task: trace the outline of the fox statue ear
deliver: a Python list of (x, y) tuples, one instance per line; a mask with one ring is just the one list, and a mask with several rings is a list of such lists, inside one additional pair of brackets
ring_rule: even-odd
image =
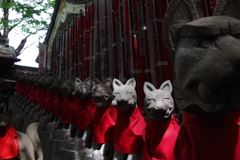
[(145, 81), (143, 89), (145, 94), (146, 95), (147, 95), (151, 92), (157, 89), (151, 84), (152, 83), (146, 82)]
[(110, 77), (106, 78), (103, 82), (103, 84), (108, 85), (106, 86), (111, 87), (112, 82), (112, 78)]
[(171, 80), (166, 80), (168, 81), (163, 82), (159, 89), (162, 90), (169, 91), (171, 94), (173, 89), (171, 82), (169, 81)]
[(78, 78), (76, 78), (75, 81), (75, 88), (81, 83), (83, 82)]
[(91, 86), (92, 86), (92, 82), (91, 77), (88, 77), (87, 80), (86, 78), (84, 82), (90, 85)]
[(96, 78), (92, 78), (92, 86), (94, 86), (98, 84), (101, 84), (100, 80)]
[(216, 16), (229, 16), (240, 20), (240, 1), (238, 0), (218, 0), (218, 2), (215, 8), (214, 13), (213, 15)]
[(117, 88), (123, 85), (124, 84), (120, 83), (122, 82), (117, 79), (114, 79), (112, 85), (113, 85), (113, 89)]
[(177, 37), (178, 31), (181, 26), (191, 21), (199, 18), (197, 11), (193, 2), (191, 1), (193, 0), (171, 0), (171, 1), (165, 15), (163, 23), (163, 36), (165, 45), (168, 51), (169, 58), (173, 61), (174, 57), (175, 47), (176, 49)]
[(136, 82), (134, 78), (130, 78), (125, 84), (126, 85), (128, 85), (134, 88), (136, 87)]

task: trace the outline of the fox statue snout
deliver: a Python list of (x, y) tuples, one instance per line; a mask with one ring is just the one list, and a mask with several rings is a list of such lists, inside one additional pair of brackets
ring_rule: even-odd
[[(221, 16), (212, 16), (214, 17), (201, 18), (188, 23), (182, 26), (179, 31), (179, 40), (176, 49), (174, 63), (175, 61), (176, 91), (176, 99), (180, 109), (187, 111), (192, 111), (193, 107), (196, 112), (204, 112), (209, 113), (220, 112), (230, 110), (239, 110), (240, 96), (240, 77), (239, 73), (240, 65), (240, 43), (239, 39), (240, 29), (240, 21), (231, 17)], [(181, 101), (184, 97), (185, 102)]]

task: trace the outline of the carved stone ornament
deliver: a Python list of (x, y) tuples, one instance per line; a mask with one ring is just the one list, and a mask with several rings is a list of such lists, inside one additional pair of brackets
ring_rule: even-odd
[(183, 111), (197, 113), (216, 113), (240, 109), (240, 77), (239, 73), (240, 65), (240, 43), (239, 39), (240, 31), (240, 0), (219, 0), (213, 16), (211, 17), (199, 18), (193, 2), (190, 0), (172, 0), (170, 4), (164, 20), (164, 35), (165, 44), (168, 50), (169, 55), (174, 62), (174, 87), (175, 99), (178, 107)]

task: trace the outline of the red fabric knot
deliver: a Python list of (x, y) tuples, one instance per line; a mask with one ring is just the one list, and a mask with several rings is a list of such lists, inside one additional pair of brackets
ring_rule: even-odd
[(118, 110), (118, 114), (115, 128), (114, 129), (114, 147), (116, 151), (123, 153), (137, 153), (142, 151), (143, 145), (144, 143), (143, 138), (146, 125), (145, 121), (139, 110), (139, 108), (134, 108), (136, 109), (122, 110)]
[(234, 111), (230, 112), (216, 114), (199, 114), (183, 113), (183, 121), (176, 144), (175, 149), (175, 155), (176, 160), (216, 160), (240, 160), (240, 136), (239, 115), (240, 111)]
[(4, 130), (0, 130), (1, 135), (0, 138), (0, 147), (1, 145), (0, 154), (0, 159), (2, 160), (6, 159), (10, 159), (18, 156), (19, 150), (19, 146), (18, 135), (15, 129), (11, 126), (8, 126), (10, 127), (6, 127)]
[(62, 123), (72, 123), (74, 122), (73, 119), (75, 111), (76, 110), (78, 105), (79, 105), (80, 100), (78, 98), (72, 97), (69, 98), (67, 97), (66, 96), (62, 107), (62, 115), (61, 113), (62, 119)]
[(176, 141), (180, 127), (176, 122), (176, 118), (171, 118), (173, 119), (165, 120), (160, 120), (158, 121), (147, 119), (147, 124), (145, 134), (145, 141), (144, 148), (142, 154), (142, 159), (145, 160), (174, 160), (174, 154), (173, 154)]
[(96, 111), (94, 120), (93, 125), (93, 135), (92, 140), (97, 143), (104, 143), (113, 142), (114, 138), (114, 127), (116, 123), (117, 115), (117, 110), (115, 107), (109, 106), (105, 106), (107, 107), (96, 107)]
[(91, 99), (82, 99), (80, 102), (79, 106), (76, 109), (74, 113), (73, 120), (77, 127), (77, 129), (89, 129), (93, 127), (93, 122), (95, 115), (96, 110), (96, 106), (95, 102)]

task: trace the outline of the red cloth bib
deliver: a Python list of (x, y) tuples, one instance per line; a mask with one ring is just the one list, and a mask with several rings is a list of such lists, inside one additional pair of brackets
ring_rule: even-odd
[(19, 93), (19, 86), (20, 82), (18, 81), (16, 81), (14, 89), (15, 89), (15, 91)]
[(44, 108), (46, 108), (45, 100), (46, 98), (46, 93), (47, 91), (46, 90), (42, 90), (40, 100), (41, 105), (41, 109)]
[[(21, 88), (21, 95), (24, 96), (26, 90), (26, 86), (27, 84), (26, 83), (22, 83)], [(30, 92), (31, 92), (31, 91), (30, 90)]]
[(36, 104), (40, 103), (40, 98), (42, 90), (38, 87), (37, 86), (35, 91), (34, 98), (34, 103)]
[(79, 105), (76, 109), (74, 114), (73, 121), (76, 125), (78, 130), (79, 129), (89, 129), (93, 127), (93, 122), (95, 115), (96, 110), (96, 106), (95, 102), (91, 99), (82, 99), (80, 104)]
[(53, 94), (52, 96), (53, 93), (49, 91), (46, 91), (45, 105), (46, 112), (52, 112), (53, 110), (52, 102), (52, 98)]
[(65, 100), (64, 105), (62, 107), (62, 113), (61, 115), (62, 119), (62, 123), (73, 123), (73, 116), (76, 109), (79, 104), (80, 100), (81, 99), (75, 98), (65, 98), (68, 100)]
[(11, 126), (8, 127), (3, 130), (0, 130), (0, 158), (1, 160), (10, 159), (18, 156), (19, 150), (19, 146), (18, 135), (15, 129)]
[(104, 107), (96, 107), (96, 111), (94, 120), (93, 125), (93, 135), (92, 140), (97, 143), (104, 143), (113, 142), (114, 128), (114, 127), (116, 123), (117, 115), (117, 111), (116, 107), (108, 106)]
[(170, 119), (172, 120), (155, 121), (148, 119), (147, 120), (147, 124), (145, 132), (145, 141), (144, 148), (142, 154), (142, 159), (145, 160), (174, 160), (174, 154), (173, 154), (176, 141), (180, 127), (177, 123), (177, 119), (175, 118)]
[(175, 149), (175, 159), (178, 160), (240, 160), (240, 111), (233, 112), (229, 112), (221, 114), (209, 115), (200, 115), (188, 113), (183, 113), (183, 121), (176, 144)]
[(35, 98), (34, 94), (35, 96), (35, 91), (36, 87), (32, 87), (30, 92), (27, 97), (32, 101), (29, 103), (34, 103), (34, 98)]
[(28, 97), (31, 90), (31, 85), (30, 84), (26, 84), (26, 88), (24, 92), (24, 96)]
[(23, 83), (21, 82), (19, 86), (19, 94), (22, 96), (24, 96), (24, 93), (25, 83)]
[(54, 98), (52, 102), (53, 104), (53, 109), (55, 116), (61, 116), (62, 108), (63, 99), (65, 99), (62, 97), (65, 97), (61, 94), (57, 94), (55, 98)]
[(138, 108), (133, 109), (123, 110), (118, 110), (118, 114), (115, 128), (114, 129), (114, 147), (116, 151), (124, 153), (134, 153), (141, 152), (144, 144), (143, 137), (146, 125), (146, 123)]

